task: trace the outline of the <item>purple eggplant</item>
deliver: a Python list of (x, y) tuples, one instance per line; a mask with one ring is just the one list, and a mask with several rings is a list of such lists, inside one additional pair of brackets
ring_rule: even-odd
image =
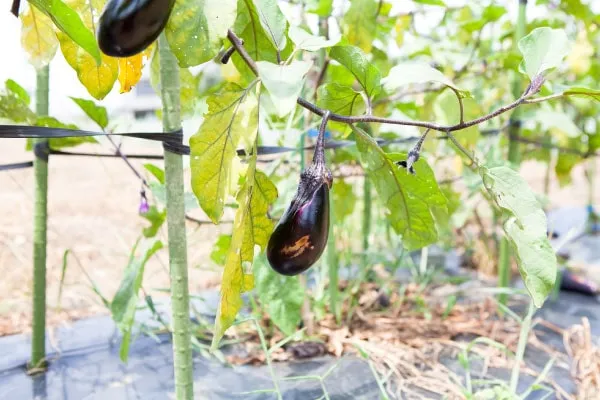
[(282, 216), (269, 240), (266, 252), (268, 261), (273, 269), (280, 274), (291, 276), (302, 273), (312, 266), (321, 256), (326, 246), (329, 233), (329, 193), (333, 180), (331, 172), (326, 166), (324, 152), (324, 134), (328, 113), (323, 118), (316, 145), (312, 163), (301, 175), (296, 195), (287, 209)]
[(128, 57), (141, 52), (149, 46), (160, 34), (166, 25), (176, 0), (109, 0), (100, 18), (97, 36), (99, 46), (104, 54), (116, 57)]

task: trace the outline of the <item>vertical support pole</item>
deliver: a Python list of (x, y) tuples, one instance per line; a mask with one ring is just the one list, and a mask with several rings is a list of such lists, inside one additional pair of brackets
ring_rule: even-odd
[[(34, 139), (34, 148), (35, 152), (34, 167), (35, 190), (34, 209), (33, 256), (33, 312), (31, 353), (30, 368), (45, 368), (46, 351), (45, 346), (46, 314), (46, 260), (47, 238), (47, 204), (48, 182), (48, 139)], [(36, 113), (41, 116), (48, 115), (49, 103), (49, 67), (45, 66), (37, 71), (36, 104)]]
[[(181, 155), (165, 150), (164, 155), (166, 186), (168, 242), (171, 285), (173, 332), (174, 371), (176, 395), (176, 400), (193, 400), (193, 369), (190, 331), (186, 228), (185, 221), (183, 160)], [(181, 128), (179, 68), (163, 32), (159, 38), (160, 75), (162, 104), (163, 126), (163, 131), (173, 131)]]

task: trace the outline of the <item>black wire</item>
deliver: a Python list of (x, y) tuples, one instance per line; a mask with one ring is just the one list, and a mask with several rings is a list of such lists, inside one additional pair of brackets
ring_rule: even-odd
[(33, 162), (31, 161), (27, 161), (29, 162), (24, 162), (8, 164), (0, 165), (0, 171), (21, 169), (33, 167)]

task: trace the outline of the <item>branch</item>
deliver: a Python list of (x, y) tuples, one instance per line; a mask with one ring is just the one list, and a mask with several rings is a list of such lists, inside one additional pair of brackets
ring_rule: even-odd
[[(509, 111), (523, 104), (531, 104), (560, 97), (560, 95), (555, 95), (529, 100), (528, 98), (536, 92), (529, 88), (517, 99), (510, 103), (484, 116), (468, 121), (460, 122), (454, 125), (442, 125), (425, 121), (412, 121), (373, 116), (369, 115), (355, 116), (346, 116), (334, 113), (330, 113), (330, 120), (349, 124), (360, 123), (376, 123), (407, 126), (413, 126), (425, 128), (446, 133), (465, 129), (489, 120)], [(233, 46), (256, 76), (258, 76), (258, 71), (255, 63), (244, 47), (239, 37), (230, 29), (227, 36)], [(301, 97), (298, 97), (297, 104), (313, 113), (322, 117), (328, 110), (323, 109)]]

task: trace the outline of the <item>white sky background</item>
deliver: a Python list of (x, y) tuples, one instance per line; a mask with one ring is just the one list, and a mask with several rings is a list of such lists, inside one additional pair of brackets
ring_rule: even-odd
[[(20, 44), (20, 20), (14, 17), (9, 11), (9, 2), (5, 1), (0, 10), (0, 35), (3, 39), (0, 46), (3, 61), (0, 64), (0, 84), (10, 77), (26, 88), (32, 96), (35, 88), (35, 70), (27, 61), (27, 57)], [(72, 121), (76, 117), (76, 122), (85, 127), (83, 115), (77, 106), (67, 96), (91, 98), (85, 89), (78, 80), (75, 72), (66, 62), (62, 56), (59, 49), (51, 64), (50, 95), (50, 114), (66, 122)], [(110, 115), (137, 100), (133, 92), (126, 94), (119, 94), (117, 81), (112, 92), (100, 103), (107, 107)], [(440, 7), (428, 6), (427, 19), (419, 18), (420, 30), (426, 31), (435, 26), (444, 13)], [(413, 10), (417, 5), (411, 1), (403, 0), (394, 0), (391, 16)], [(503, 0), (496, 3), (507, 5), (510, 18), (516, 18), (518, 0)], [(536, 7), (531, 0), (527, 15), (531, 18), (539, 14), (543, 7)], [(455, 7), (465, 4), (465, 0), (445, 0), (448, 6)], [(335, 8), (342, 7), (348, 4), (348, 0), (334, 0)], [(287, 4), (281, 3), (284, 10)], [(600, 9), (600, 0), (597, 5)], [(146, 68), (145, 75), (149, 72)]]

